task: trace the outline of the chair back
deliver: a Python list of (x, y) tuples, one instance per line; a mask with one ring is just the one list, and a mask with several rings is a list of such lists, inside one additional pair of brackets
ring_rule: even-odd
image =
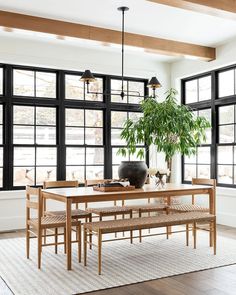
[(64, 180), (62, 181), (44, 181), (43, 186), (44, 189), (51, 188), (70, 187), (77, 187), (79, 186), (79, 182), (77, 181), (68, 181)]
[[(198, 178), (192, 178), (192, 184), (195, 185), (209, 185), (213, 187), (215, 191), (216, 187), (216, 179), (212, 179)], [(195, 202), (195, 199), (193, 194), (192, 196), (192, 204), (196, 203)]]
[[(41, 188), (37, 188), (28, 186), (26, 186), (26, 220), (30, 220), (31, 216), (31, 209), (36, 210), (37, 210), (37, 217), (39, 221), (39, 223), (41, 223), (42, 209), (42, 201), (41, 192)], [(31, 197), (36, 197), (36, 200), (32, 201)]]

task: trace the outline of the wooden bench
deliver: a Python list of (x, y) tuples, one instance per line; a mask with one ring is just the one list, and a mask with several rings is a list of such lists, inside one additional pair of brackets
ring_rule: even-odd
[[(193, 225), (193, 231), (194, 249), (196, 249), (196, 234), (197, 228), (196, 224), (203, 222), (210, 224), (210, 229), (213, 243), (214, 255), (216, 255), (216, 217), (210, 214), (201, 212), (190, 212), (188, 213), (181, 213), (166, 215), (128, 219), (103, 221), (87, 223), (84, 224), (84, 265), (87, 266), (87, 252), (88, 236), (92, 234), (97, 235), (98, 239), (98, 274), (101, 275), (101, 270), (102, 260), (101, 256), (102, 242), (103, 242), (102, 237), (103, 234), (107, 234), (120, 232), (127, 231), (140, 230), (152, 228), (157, 228), (170, 226), (185, 225)], [(187, 246), (189, 243), (189, 232), (187, 229), (186, 234), (186, 240)], [(131, 244), (132, 242), (132, 236), (131, 238)]]

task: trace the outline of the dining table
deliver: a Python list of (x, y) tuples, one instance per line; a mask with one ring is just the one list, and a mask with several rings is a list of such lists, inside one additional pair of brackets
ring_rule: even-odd
[(172, 197), (177, 197), (197, 195), (204, 195), (208, 197), (209, 207), (209, 212), (215, 216), (215, 190), (212, 186), (202, 185), (180, 184), (168, 183), (162, 188), (157, 187), (153, 184), (145, 184), (142, 188), (126, 191), (101, 192), (93, 189), (93, 187), (53, 188), (47, 189), (43, 189), (41, 193), (43, 200), (53, 200), (65, 203), (66, 211), (66, 244), (67, 266), (67, 271), (72, 269), (71, 237), (72, 221), (71, 215), (72, 204), (82, 204), (100, 202), (119, 201), (145, 199), (151, 198), (155, 199), (162, 198), (167, 198), (167, 204), (170, 205)]

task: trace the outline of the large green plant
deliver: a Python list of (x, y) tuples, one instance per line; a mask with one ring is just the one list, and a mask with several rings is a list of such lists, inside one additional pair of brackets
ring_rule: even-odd
[(203, 117), (196, 117), (188, 106), (178, 104), (176, 97), (177, 91), (174, 89), (170, 89), (166, 94), (166, 98), (163, 102), (159, 102), (154, 98), (151, 97), (147, 98), (141, 102), (141, 108), (143, 112), (143, 116), (138, 119), (138, 121), (126, 120), (120, 137), (125, 140), (127, 144), (127, 148), (120, 148), (118, 153), (126, 156), (127, 153), (132, 154), (137, 154), (140, 159), (144, 158), (144, 149), (137, 149), (136, 146), (144, 143), (148, 146), (155, 145), (157, 149), (157, 152), (164, 152), (166, 161), (169, 169), (171, 169), (171, 161), (173, 156), (177, 153), (189, 156), (196, 153), (196, 147), (203, 142), (206, 141), (206, 129), (210, 127), (209, 121)]

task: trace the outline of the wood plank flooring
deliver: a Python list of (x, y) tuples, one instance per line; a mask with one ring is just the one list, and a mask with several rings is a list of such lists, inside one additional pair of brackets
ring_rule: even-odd
[[(98, 291), (87, 293), (85, 294), (96, 295), (236, 295), (236, 264), (231, 266), (222, 267), (209, 270), (185, 274), (162, 279), (154, 280), (146, 282), (120, 287)], [(218, 225), (218, 235), (219, 235), (236, 239), (236, 228), (232, 228)], [(23, 230), (10, 233), (0, 233), (0, 239), (6, 239), (24, 236)], [(1, 292), (4, 286), (4, 292), (0, 294), (7, 295), (12, 295), (11, 291), (5, 287), (4, 282), (0, 280), (0, 290)], [(49, 293), (44, 295), (50, 295)]]

